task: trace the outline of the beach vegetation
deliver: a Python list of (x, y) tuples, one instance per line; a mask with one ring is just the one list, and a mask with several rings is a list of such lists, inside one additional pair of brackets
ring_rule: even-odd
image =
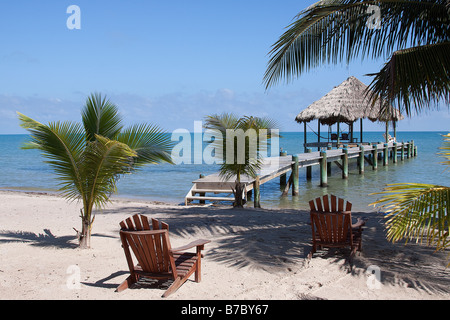
[(76, 230), (80, 247), (85, 248), (91, 247), (91, 233), (95, 216), (94, 208), (102, 209), (107, 204), (111, 196), (117, 189), (117, 183), (120, 176), (134, 172), (145, 164), (154, 164), (164, 162), (172, 163), (170, 155), (172, 144), (169, 135), (165, 133), (157, 126), (149, 124), (138, 124), (124, 127), (122, 117), (119, 113), (116, 105), (100, 94), (94, 93), (88, 97), (82, 111), (82, 122), (60, 121), (43, 124), (23, 114), (18, 113), (21, 126), (30, 132), (30, 141), (23, 146), (24, 149), (37, 149), (41, 151), (47, 162), (53, 169), (58, 178), (60, 192), (66, 199), (79, 201), (83, 204), (80, 213), (82, 224), (81, 231)]
[[(395, 184), (388, 184), (383, 191), (374, 195), (382, 195), (381, 199), (371, 204), (375, 206), (379, 205), (381, 209), (385, 212), (387, 235), (388, 240), (395, 242), (406, 239), (406, 243), (411, 240), (422, 243), (425, 240), (428, 245), (436, 247), (436, 251), (443, 250), (450, 248), (450, 186), (446, 186), (416, 183), (399, 183)], [(444, 144), (441, 150), (438, 154), (447, 160), (442, 163), (450, 167), (450, 133), (444, 136)]]
[(246, 187), (241, 181), (242, 176), (246, 175), (250, 177), (255, 178), (259, 170), (272, 138), (278, 138), (279, 136), (276, 123), (272, 119), (258, 117), (248, 116), (239, 117), (231, 113), (222, 113), (205, 117), (204, 125), (205, 129), (217, 132), (214, 139), (210, 143), (219, 154), (214, 155), (222, 160), (219, 164), (219, 175), (226, 180), (235, 178), (235, 185), (232, 189), (235, 199), (232, 207), (242, 208), (244, 205), (244, 200), (243, 193)]

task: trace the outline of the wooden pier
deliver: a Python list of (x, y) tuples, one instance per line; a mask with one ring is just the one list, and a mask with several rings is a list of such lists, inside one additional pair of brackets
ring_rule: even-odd
[[(409, 142), (373, 143), (351, 147), (345, 145), (339, 149), (331, 149), (331, 145), (327, 150), (313, 152), (310, 148), (304, 153), (295, 155), (264, 158), (263, 165), (255, 178), (247, 176), (241, 176), (241, 183), (245, 183), (244, 198), (253, 191), (255, 208), (260, 206), (260, 197), (259, 186), (275, 178), (280, 177), (280, 183), (285, 186), (282, 195), (287, 195), (292, 188), (292, 195), (299, 195), (299, 168), (306, 168), (306, 178), (311, 180), (311, 166), (320, 165), (320, 187), (327, 187), (327, 178), (331, 173), (330, 164), (333, 163), (342, 170), (342, 179), (347, 179), (350, 159), (357, 159), (359, 173), (363, 174), (367, 163), (373, 170), (377, 170), (379, 165), (389, 166), (389, 158), (393, 163), (417, 156), (417, 146), (414, 145), (414, 141)], [(202, 204), (228, 201), (233, 202), (234, 198), (231, 188), (235, 186), (235, 179), (223, 180), (217, 173), (206, 176), (200, 175), (199, 179), (195, 180), (191, 189), (185, 197), (185, 204)], [(289, 172), (291, 172), (289, 179), (286, 179)]]

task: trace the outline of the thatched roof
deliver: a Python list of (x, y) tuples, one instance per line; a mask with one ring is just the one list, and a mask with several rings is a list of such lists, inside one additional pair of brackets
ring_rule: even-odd
[(298, 114), (295, 120), (300, 123), (304, 122), (308, 122), (312, 120), (319, 120), (321, 124), (330, 125), (339, 122), (351, 123), (362, 118), (367, 118), (374, 122), (379, 121), (385, 122), (388, 121), (396, 121), (404, 119), (398, 110), (390, 106), (388, 110), (394, 110), (388, 115), (380, 115), (381, 106), (378, 102), (373, 107), (367, 97), (367, 86), (359, 80), (352, 76), (336, 87), (323, 97)]

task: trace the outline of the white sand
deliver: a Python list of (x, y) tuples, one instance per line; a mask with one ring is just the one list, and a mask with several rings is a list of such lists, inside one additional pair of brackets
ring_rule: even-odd
[[(364, 216), (368, 218), (363, 237), (363, 252), (355, 257), (354, 273), (348, 273), (345, 261), (348, 251), (318, 251), (308, 265), (304, 260), (310, 249), (309, 212), (294, 210), (269, 210), (189, 207), (158, 204), (149, 202), (117, 200), (96, 216), (93, 229), (92, 248), (85, 250), (78, 249), (73, 228), (80, 229), (79, 205), (51, 195), (22, 193), (3, 191), (0, 195), (0, 299), (160, 299), (165, 289), (156, 287), (131, 289), (116, 294), (115, 289), (127, 276), (128, 271), (125, 257), (119, 239), (119, 222), (137, 212), (166, 221), (170, 226), (172, 247), (183, 245), (194, 239), (204, 238), (212, 241), (206, 245), (202, 262), (202, 283), (189, 281), (167, 299), (222, 300), (264, 299), (269, 300), (318, 299), (450, 299), (450, 269), (445, 269), (448, 256), (444, 253), (434, 253), (433, 249), (418, 245), (390, 244), (385, 238), (380, 214), (354, 212), (353, 216)], [(373, 265), (379, 267), (381, 278), (379, 286), (367, 272), (367, 268)], [(77, 275), (79, 269), (80, 284), (78, 288), (69, 281)]]

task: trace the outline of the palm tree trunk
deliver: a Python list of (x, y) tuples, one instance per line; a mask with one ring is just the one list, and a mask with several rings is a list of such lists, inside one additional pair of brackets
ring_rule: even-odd
[(87, 220), (83, 219), (82, 228), (81, 234), (80, 232), (78, 236), (79, 242), (79, 247), (83, 249), (85, 249), (90, 248), (91, 236), (91, 223)]
[(235, 208), (243, 208), (244, 203), (243, 194), (244, 187), (242, 183), (240, 181), (240, 172), (237, 173), (237, 178), (235, 183), (235, 187), (233, 190), (234, 195), (235, 199), (233, 206)]
[(233, 190), (234, 195), (235, 199), (234, 204), (233, 202), (233, 207), (238, 208), (243, 208), (244, 202), (243, 195), (244, 185), (237, 180), (236, 179), (235, 187)]
[(74, 227), (74, 229), (77, 233), (77, 237), (79, 242), (79, 246), (81, 249), (85, 249), (90, 248), (91, 238), (91, 234), (92, 224), (93, 220), (91, 220), (91, 216), (92, 208), (89, 208), (91, 209), (85, 207), (84, 212), (84, 214), (82, 209), (80, 210), (81, 214), (82, 222), (82, 228), (81, 232), (77, 230)]

